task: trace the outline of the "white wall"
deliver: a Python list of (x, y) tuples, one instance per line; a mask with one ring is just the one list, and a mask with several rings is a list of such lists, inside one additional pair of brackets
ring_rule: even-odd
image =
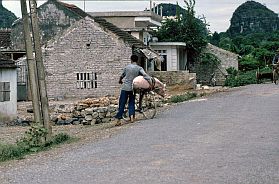
[[(170, 55), (170, 61), (168, 64), (170, 64), (169, 70), (167, 71), (177, 71), (178, 69), (178, 51), (176, 47), (177, 46), (171, 46), (169, 50), (167, 52), (168, 55)], [(170, 51), (170, 54), (169, 53)]]
[(17, 114), (17, 75), (16, 70), (15, 68), (11, 69), (1, 68), (0, 71), (0, 82), (10, 82), (10, 92), (11, 90), (10, 97), (10, 101), (8, 101), (0, 102), (0, 113), (11, 117), (12, 118), (16, 118)]
[(166, 50), (167, 58), (167, 71), (177, 71), (178, 69), (178, 58), (177, 51), (178, 53), (176, 46), (163, 46), (155, 45), (151, 45), (151, 48), (154, 50)]

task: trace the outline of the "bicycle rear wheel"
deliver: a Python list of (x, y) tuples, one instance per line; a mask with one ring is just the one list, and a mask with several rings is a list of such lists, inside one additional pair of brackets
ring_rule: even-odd
[(156, 114), (156, 110), (157, 106), (156, 104), (155, 93), (151, 91), (144, 94), (142, 101), (142, 111), (143, 115), (146, 119), (150, 119), (154, 118)]

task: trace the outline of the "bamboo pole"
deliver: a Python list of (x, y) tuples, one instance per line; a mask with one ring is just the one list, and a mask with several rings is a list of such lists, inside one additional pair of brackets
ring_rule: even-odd
[(35, 57), (37, 66), (37, 70), (39, 83), (39, 88), (41, 103), (43, 119), (44, 128), (46, 128), (48, 132), (47, 137), (46, 135), (46, 140), (48, 140), (51, 138), (52, 130), (49, 114), (49, 107), (47, 93), (45, 78), (45, 71), (43, 63), (41, 46), (41, 42), (39, 29), (38, 25), (37, 6), (36, 0), (29, 0), (30, 5), (30, 9), (32, 26), (33, 35), (35, 52)]

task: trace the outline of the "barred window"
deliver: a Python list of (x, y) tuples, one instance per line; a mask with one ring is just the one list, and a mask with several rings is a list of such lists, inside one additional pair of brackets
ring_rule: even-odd
[(93, 72), (90, 73), (86, 72), (84, 73), (76, 73), (77, 85), (77, 89), (88, 89), (97, 88), (97, 73)]
[(167, 51), (165, 50), (156, 50), (154, 51), (162, 55), (166, 55), (167, 53)]
[(10, 82), (0, 82), (0, 102), (9, 101), (10, 101)]

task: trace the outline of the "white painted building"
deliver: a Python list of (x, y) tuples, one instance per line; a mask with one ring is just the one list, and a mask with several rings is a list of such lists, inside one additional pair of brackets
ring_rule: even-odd
[(5, 120), (7, 120), (7, 118), (11, 120), (16, 118), (17, 116), (17, 72), (15, 63), (13, 61), (0, 59), (0, 121), (4, 119)]
[(124, 31), (128, 32), (129, 33), (136, 38), (144, 42), (146, 46), (152, 37), (151, 32), (153, 32), (153, 29), (161, 26), (162, 16), (159, 15), (154, 12), (146, 11), (115, 11), (113, 12), (89, 12), (90, 15), (94, 17), (99, 17), (103, 18), (107, 21), (115, 25)]
[(161, 71), (180, 71), (187, 70), (187, 59), (186, 44), (183, 42), (149, 42), (149, 47), (150, 45), (151, 49), (155, 51), (163, 57), (163, 61), (161, 63)]

